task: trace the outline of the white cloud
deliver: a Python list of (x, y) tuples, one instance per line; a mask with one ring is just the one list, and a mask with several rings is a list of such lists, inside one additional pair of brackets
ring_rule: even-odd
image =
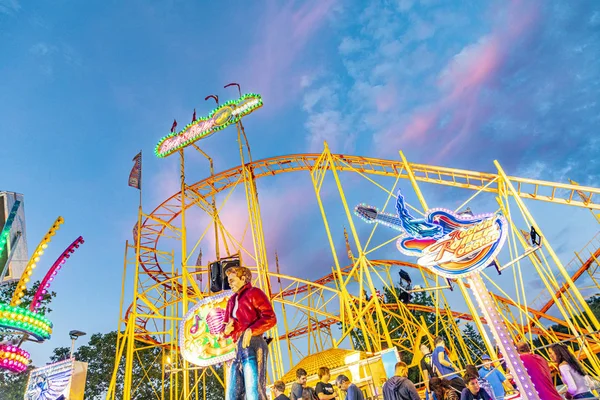
[(363, 48), (363, 44), (360, 40), (349, 37), (344, 37), (338, 48), (339, 52), (343, 55), (348, 55), (357, 52)]
[(326, 110), (324, 111), (310, 114), (305, 125), (309, 131), (309, 150), (312, 152), (321, 152), (323, 148), (323, 142), (327, 141), (330, 148), (333, 152), (348, 152), (353, 145), (353, 138), (348, 135), (348, 128), (340, 111), (332, 110)]
[(404, 12), (410, 10), (414, 4), (414, 0), (399, 0), (398, 3), (398, 10), (402, 12)]
[(306, 92), (303, 99), (303, 109), (308, 112), (311, 112), (315, 107), (319, 105), (323, 107), (330, 108), (335, 107), (337, 100), (334, 89), (330, 86), (322, 86), (320, 87)]
[(50, 55), (56, 51), (56, 47), (51, 45), (49, 45), (43, 42), (39, 42), (30, 47), (30, 52), (35, 55), (38, 56), (45, 56)]
[(314, 77), (310, 75), (302, 75), (300, 79), (300, 87), (303, 89), (308, 87), (311, 86), (312, 83), (314, 79)]
[(11, 15), (19, 11), (21, 8), (20, 2), (17, 0), (0, 0), (0, 13)]

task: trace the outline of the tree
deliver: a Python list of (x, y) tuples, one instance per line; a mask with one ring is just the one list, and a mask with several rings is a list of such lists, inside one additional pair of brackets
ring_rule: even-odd
[[(2, 395), (2, 400), (22, 400), (26, 387), (30, 371), (36, 367), (30, 365), (27, 370), (19, 374), (15, 374), (4, 371), (0, 372), (0, 392)], [(9, 304), (17, 285), (17, 281), (0, 285), (0, 303)], [(38, 313), (45, 315), (53, 311), (49, 308), (49, 304), (56, 295), (56, 292), (49, 292), (44, 296), (38, 309)], [(22, 302), (21, 307), (25, 308), (29, 306), (41, 282), (37, 281), (31, 287), (26, 290)], [(20, 336), (14, 335), (9, 329), (0, 328), (0, 341), (10, 340)]]
[(485, 343), (482, 337), (479, 332), (475, 329), (473, 325), (468, 323), (463, 330), (463, 336), (465, 339), (465, 343), (474, 361), (478, 359), (482, 355), (486, 353), (486, 348)]
[[(19, 282), (11, 282), (0, 285), (0, 303), (9, 304)], [(36, 281), (31, 287), (25, 290), (20, 307), (25, 308), (29, 307), (34, 296), (41, 283), (40, 281)], [(49, 308), (50, 301), (56, 297), (56, 292), (52, 291), (45, 294), (37, 311), (40, 315), (47, 315), (53, 310)], [(0, 327), (0, 341), (9, 339), (13, 336), (6, 334), (11, 331)]]
[[(88, 362), (88, 367), (85, 394), (85, 398), (91, 400), (104, 399), (112, 377), (114, 367), (116, 351), (117, 332), (113, 331), (106, 334), (96, 333), (91, 336), (88, 344), (79, 347), (74, 353), (74, 357), (77, 361)], [(148, 346), (138, 342), (135, 348), (142, 348), (135, 352), (132, 375), (133, 386), (136, 390), (132, 395), (132, 399), (151, 399), (160, 398), (161, 389), (164, 385), (165, 392), (169, 394), (170, 382), (168, 374), (163, 380), (162, 365), (162, 356), (160, 347), (143, 348)], [(201, 379), (202, 371), (198, 371), (198, 377), (199, 391), (202, 392), (202, 383), (206, 382), (207, 400), (215, 400), (224, 398), (224, 390), (212, 372), (207, 371), (205, 380)], [(123, 392), (125, 373), (125, 361), (123, 357), (117, 369), (116, 390), (116, 398), (120, 399)], [(51, 359), (53, 363), (70, 357), (70, 349), (66, 347), (55, 348)], [(190, 372), (190, 386), (195, 387), (195, 374)], [(178, 374), (178, 388), (182, 385), (181, 374)], [(214, 369), (222, 376), (222, 366)]]
[(33, 365), (29, 365), (27, 370), (19, 374), (14, 374), (6, 372), (0, 374), (0, 391), (2, 400), (23, 400), (24, 395), (30, 372), (35, 368)]

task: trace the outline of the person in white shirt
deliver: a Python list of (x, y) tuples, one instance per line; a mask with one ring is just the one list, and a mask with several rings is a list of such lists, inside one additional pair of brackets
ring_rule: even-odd
[(595, 397), (588, 386), (585, 377), (586, 375), (581, 365), (575, 357), (564, 344), (556, 344), (549, 348), (549, 355), (553, 362), (557, 364), (559, 368), (563, 383), (567, 386), (567, 392), (565, 395), (567, 399), (594, 399)]

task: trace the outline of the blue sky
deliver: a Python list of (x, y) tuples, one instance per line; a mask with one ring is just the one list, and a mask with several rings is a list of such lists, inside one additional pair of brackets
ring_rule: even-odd
[[(116, 328), (124, 246), (135, 220), (138, 192), (126, 186), (132, 158), (141, 148), (144, 152), (144, 205), (150, 211), (177, 189), (177, 158), (155, 159), (152, 154), (156, 141), (168, 131), (174, 117), (184, 126), (195, 107), (202, 116), (213, 108), (202, 100), (209, 94), (218, 94), (222, 100), (236, 97), (235, 91), (222, 89), (230, 81), (240, 82), (243, 91), (262, 93), (266, 105), (245, 121), (255, 159), (290, 153), (320, 152), (325, 139), (335, 152), (396, 159), (401, 148), (411, 161), (482, 171), (494, 171), (492, 160), (498, 159), (509, 174), (565, 182), (568, 178), (597, 187), (599, 166), (600, 3), (592, 1), (457, 1), (444, 0), (260, 2), (121, 1), (38, 1), (0, 0), (0, 157), (4, 166), (0, 189), (24, 193), (29, 245), (32, 249), (58, 214), (66, 221), (43, 260), (48, 266), (78, 234), (87, 240), (61, 272), (53, 287), (59, 294), (53, 304), (54, 338), (43, 346), (28, 346), (38, 364), (45, 362), (53, 347), (69, 344), (67, 331), (106, 332)], [(330, 258), (320, 267), (303, 268), (304, 246), (312, 246), (311, 266), (329, 253), (319, 242), (324, 234), (315, 204), (303, 200), (313, 196), (307, 176), (298, 179), (276, 178), (258, 185), (269, 226), (266, 239), (273, 241), (289, 273), (317, 277), (329, 272)], [(565, 262), (598, 231), (586, 210), (570, 210), (531, 203), (535, 215), (557, 242)], [(217, 172), (239, 163), (233, 130), (201, 143), (215, 159)], [(201, 180), (209, 172), (205, 162), (193, 154), (189, 161), (189, 181)], [(426, 188), (435, 201), (445, 201), (436, 186)], [(365, 191), (351, 196), (358, 201), (370, 201)], [(38, 269), (35, 278), (42, 279), (43, 269)]]

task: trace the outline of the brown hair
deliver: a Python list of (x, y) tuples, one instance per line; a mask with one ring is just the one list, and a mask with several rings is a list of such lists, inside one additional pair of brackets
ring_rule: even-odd
[(465, 371), (466, 371), (465, 375), (468, 374), (478, 375), (479, 374), (477, 369), (475, 365), (472, 365), (470, 364), (465, 366)]
[(396, 372), (400, 372), (400, 371), (406, 374), (408, 371), (408, 369), (407, 364), (401, 361), (400, 361), (395, 364), (395, 370)]
[(529, 344), (525, 342), (519, 342), (516, 346), (519, 353), (527, 353), (531, 352), (531, 350)]
[(444, 398), (444, 393), (449, 390), (451, 390), (451, 388), (450, 381), (446, 379), (441, 379), (437, 377), (436, 377), (429, 379), (429, 386), (431, 390), (431, 391), (435, 393), (437, 398), (440, 399)]
[(561, 344), (553, 344), (550, 348), (554, 353), (557, 357), (557, 364), (561, 364), (562, 362), (566, 362), (574, 370), (581, 376), (585, 376), (586, 374), (578, 360), (574, 356), (565, 345)]
[(232, 267), (228, 268), (225, 272), (226, 276), (234, 273), (239, 279), (243, 280), (247, 283), (251, 282), (252, 277), (252, 273), (251, 272), (247, 267), (237, 266), (236, 267)]
[(282, 393), (285, 391), (286, 386), (284, 382), (280, 380), (274, 382), (273, 386), (274, 388), (275, 389)]
[(330, 369), (327, 367), (320, 367), (318, 371), (318, 377), (321, 378), (326, 375), (330, 374)]
[(467, 372), (468, 373), (465, 373), (463, 378), (464, 380), (465, 385), (467, 385), (473, 380), (478, 380), (478, 375), (475, 375), (471, 373)]
[(307, 371), (302, 368), (300, 368), (296, 370), (296, 377), (299, 378), (304, 377), (302, 376), (307, 376)]

